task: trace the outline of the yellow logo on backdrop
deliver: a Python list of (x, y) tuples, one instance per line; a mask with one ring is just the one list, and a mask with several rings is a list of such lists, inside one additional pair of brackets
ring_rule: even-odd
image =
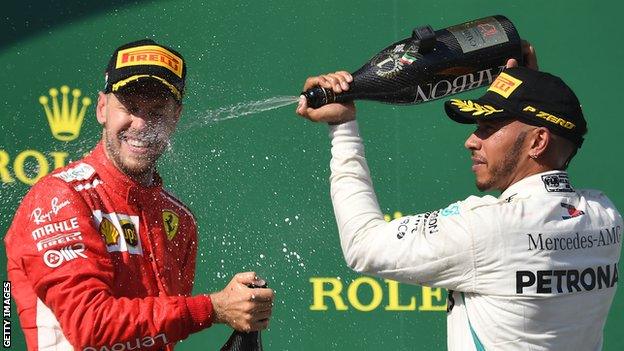
[[(43, 107), (53, 137), (58, 140), (68, 142), (78, 138), (82, 124), (88, 108), (92, 101), (89, 97), (83, 97), (79, 89), (71, 89), (65, 84), (58, 89), (54, 88), (49, 89), (49, 96), (39, 96), (39, 102)], [(42, 151), (34, 149), (19, 150), (2, 148), (0, 152), (0, 180), (3, 184), (12, 183), (17, 180), (27, 185), (33, 185), (41, 178), (48, 174), (51, 170), (65, 166), (70, 153), (62, 151)]]
[[(420, 304), (417, 300), (417, 296), (413, 294), (402, 296), (399, 282), (387, 279), (383, 279), (383, 284), (371, 277), (359, 277), (349, 283), (334, 277), (310, 277), (309, 281), (312, 285), (312, 304), (308, 307), (312, 311), (345, 311), (352, 308), (358, 311), (365, 312), (381, 309), (392, 312), (405, 311), (434, 312), (441, 312), (446, 311), (447, 305), (446, 299), (441, 288), (421, 287), (420, 296)], [(361, 297), (360, 292), (369, 293), (370, 297)], [(346, 294), (344, 291), (346, 285)]]
[[(446, 311), (446, 299), (441, 288), (420, 287), (420, 297), (413, 294), (401, 294), (400, 283), (394, 280), (384, 279), (382, 284), (379, 280), (369, 277), (358, 277), (351, 282), (347, 282), (335, 277), (310, 277), (309, 281), (312, 286), (312, 304), (308, 307), (312, 311), (345, 311), (351, 308), (363, 312), (368, 312), (381, 309), (392, 312), (407, 311), (432, 312), (441, 312)], [(384, 218), (386, 222), (403, 217), (402, 212), (396, 211), (391, 214), (385, 214)], [(370, 297), (366, 298), (362, 297), (360, 292), (369, 293)], [(416, 300), (420, 298), (420, 303)]]
[[(87, 108), (91, 103), (90, 97), (84, 97), (80, 101), (81, 91), (78, 89), (74, 89), (70, 92), (73, 98), (70, 106), (69, 95), (70, 89), (66, 84), (59, 89), (62, 96), (60, 104), (58, 99), (59, 91), (55, 87), (49, 90), (50, 99), (46, 96), (40, 96), (39, 101), (43, 107), (53, 136), (60, 141), (70, 141), (74, 140), (78, 137)], [(52, 107), (49, 103), (51, 99)], [(79, 108), (79, 102), (81, 102), (81, 106)]]

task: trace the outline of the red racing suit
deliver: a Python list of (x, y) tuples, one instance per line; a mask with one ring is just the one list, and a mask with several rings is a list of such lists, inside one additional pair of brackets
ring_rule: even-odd
[(172, 350), (175, 342), (212, 324), (212, 304), (209, 295), (190, 296), (193, 286), (197, 245), (197, 228), (192, 214), (186, 207), (164, 189), (157, 175), (153, 186), (145, 187), (135, 182), (117, 169), (107, 157), (101, 142), (88, 156), (48, 175), (33, 186), (20, 205), (5, 238), (8, 275), (13, 287), (13, 294), (29, 350)]

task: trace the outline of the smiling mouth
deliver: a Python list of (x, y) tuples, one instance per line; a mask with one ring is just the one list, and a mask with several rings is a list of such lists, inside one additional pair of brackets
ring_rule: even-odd
[(127, 138), (125, 138), (121, 140), (123, 140), (131, 146), (133, 147), (140, 148), (145, 148), (149, 147), (149, 142), (142, 140)]
[(155, 140), (150, 140), (150, 138), (145, 138), (133, 136), (129, 136), (124, 133), (119, 136), (119, 141), (127, 145), (128, 150), (132, 153), (137, 154), (147, 154), (154, 145), (156, 145)]

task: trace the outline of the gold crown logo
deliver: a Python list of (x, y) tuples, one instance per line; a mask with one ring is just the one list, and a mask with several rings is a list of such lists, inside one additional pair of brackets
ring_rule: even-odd
[[(71, 92), (73, 99), (70, 107), (69, 96), (70, 88), (65, 85), (60, 87), (60, 92), (62, 96), (60, 105), (58, 100), (59, 90), (53, 87), (48, 91), (51, 98), (52, 107), (49, 106), (50, 99), (46, 96), (40, 96), (39, 101), (43, 107), (53, 136), (60, 141), (72, 141), (78, 137), (87, 108), (91, 103), (90, 97), (84, 97), (79, 101), (81, 94), (80, 89), (73, 89)], [(79, 102), (82, 104), (79, 111)]]

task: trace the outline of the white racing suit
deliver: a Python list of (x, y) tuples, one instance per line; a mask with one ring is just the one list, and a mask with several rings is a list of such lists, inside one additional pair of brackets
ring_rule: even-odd
[(337, 221), (342, 249), (348, 265), (356, 271), (413, 284), (449, 289), (447, 326), (448, 350), (601, 350), (603, 327), (616, 290), (621, 243), (622, 218), (610, 200), (602, 192), (591, 190), (575, 190), (569, 185), (567, 172), (553, 171), (530, 176), (512, 185), (498, 198), (491, 196), (478, 197), (472, 196), (440, 210), (399, 218), (387, 224), (377, 202), (356, 121), (330, 127), (332, 142), (331, 181), (331, 195)]

